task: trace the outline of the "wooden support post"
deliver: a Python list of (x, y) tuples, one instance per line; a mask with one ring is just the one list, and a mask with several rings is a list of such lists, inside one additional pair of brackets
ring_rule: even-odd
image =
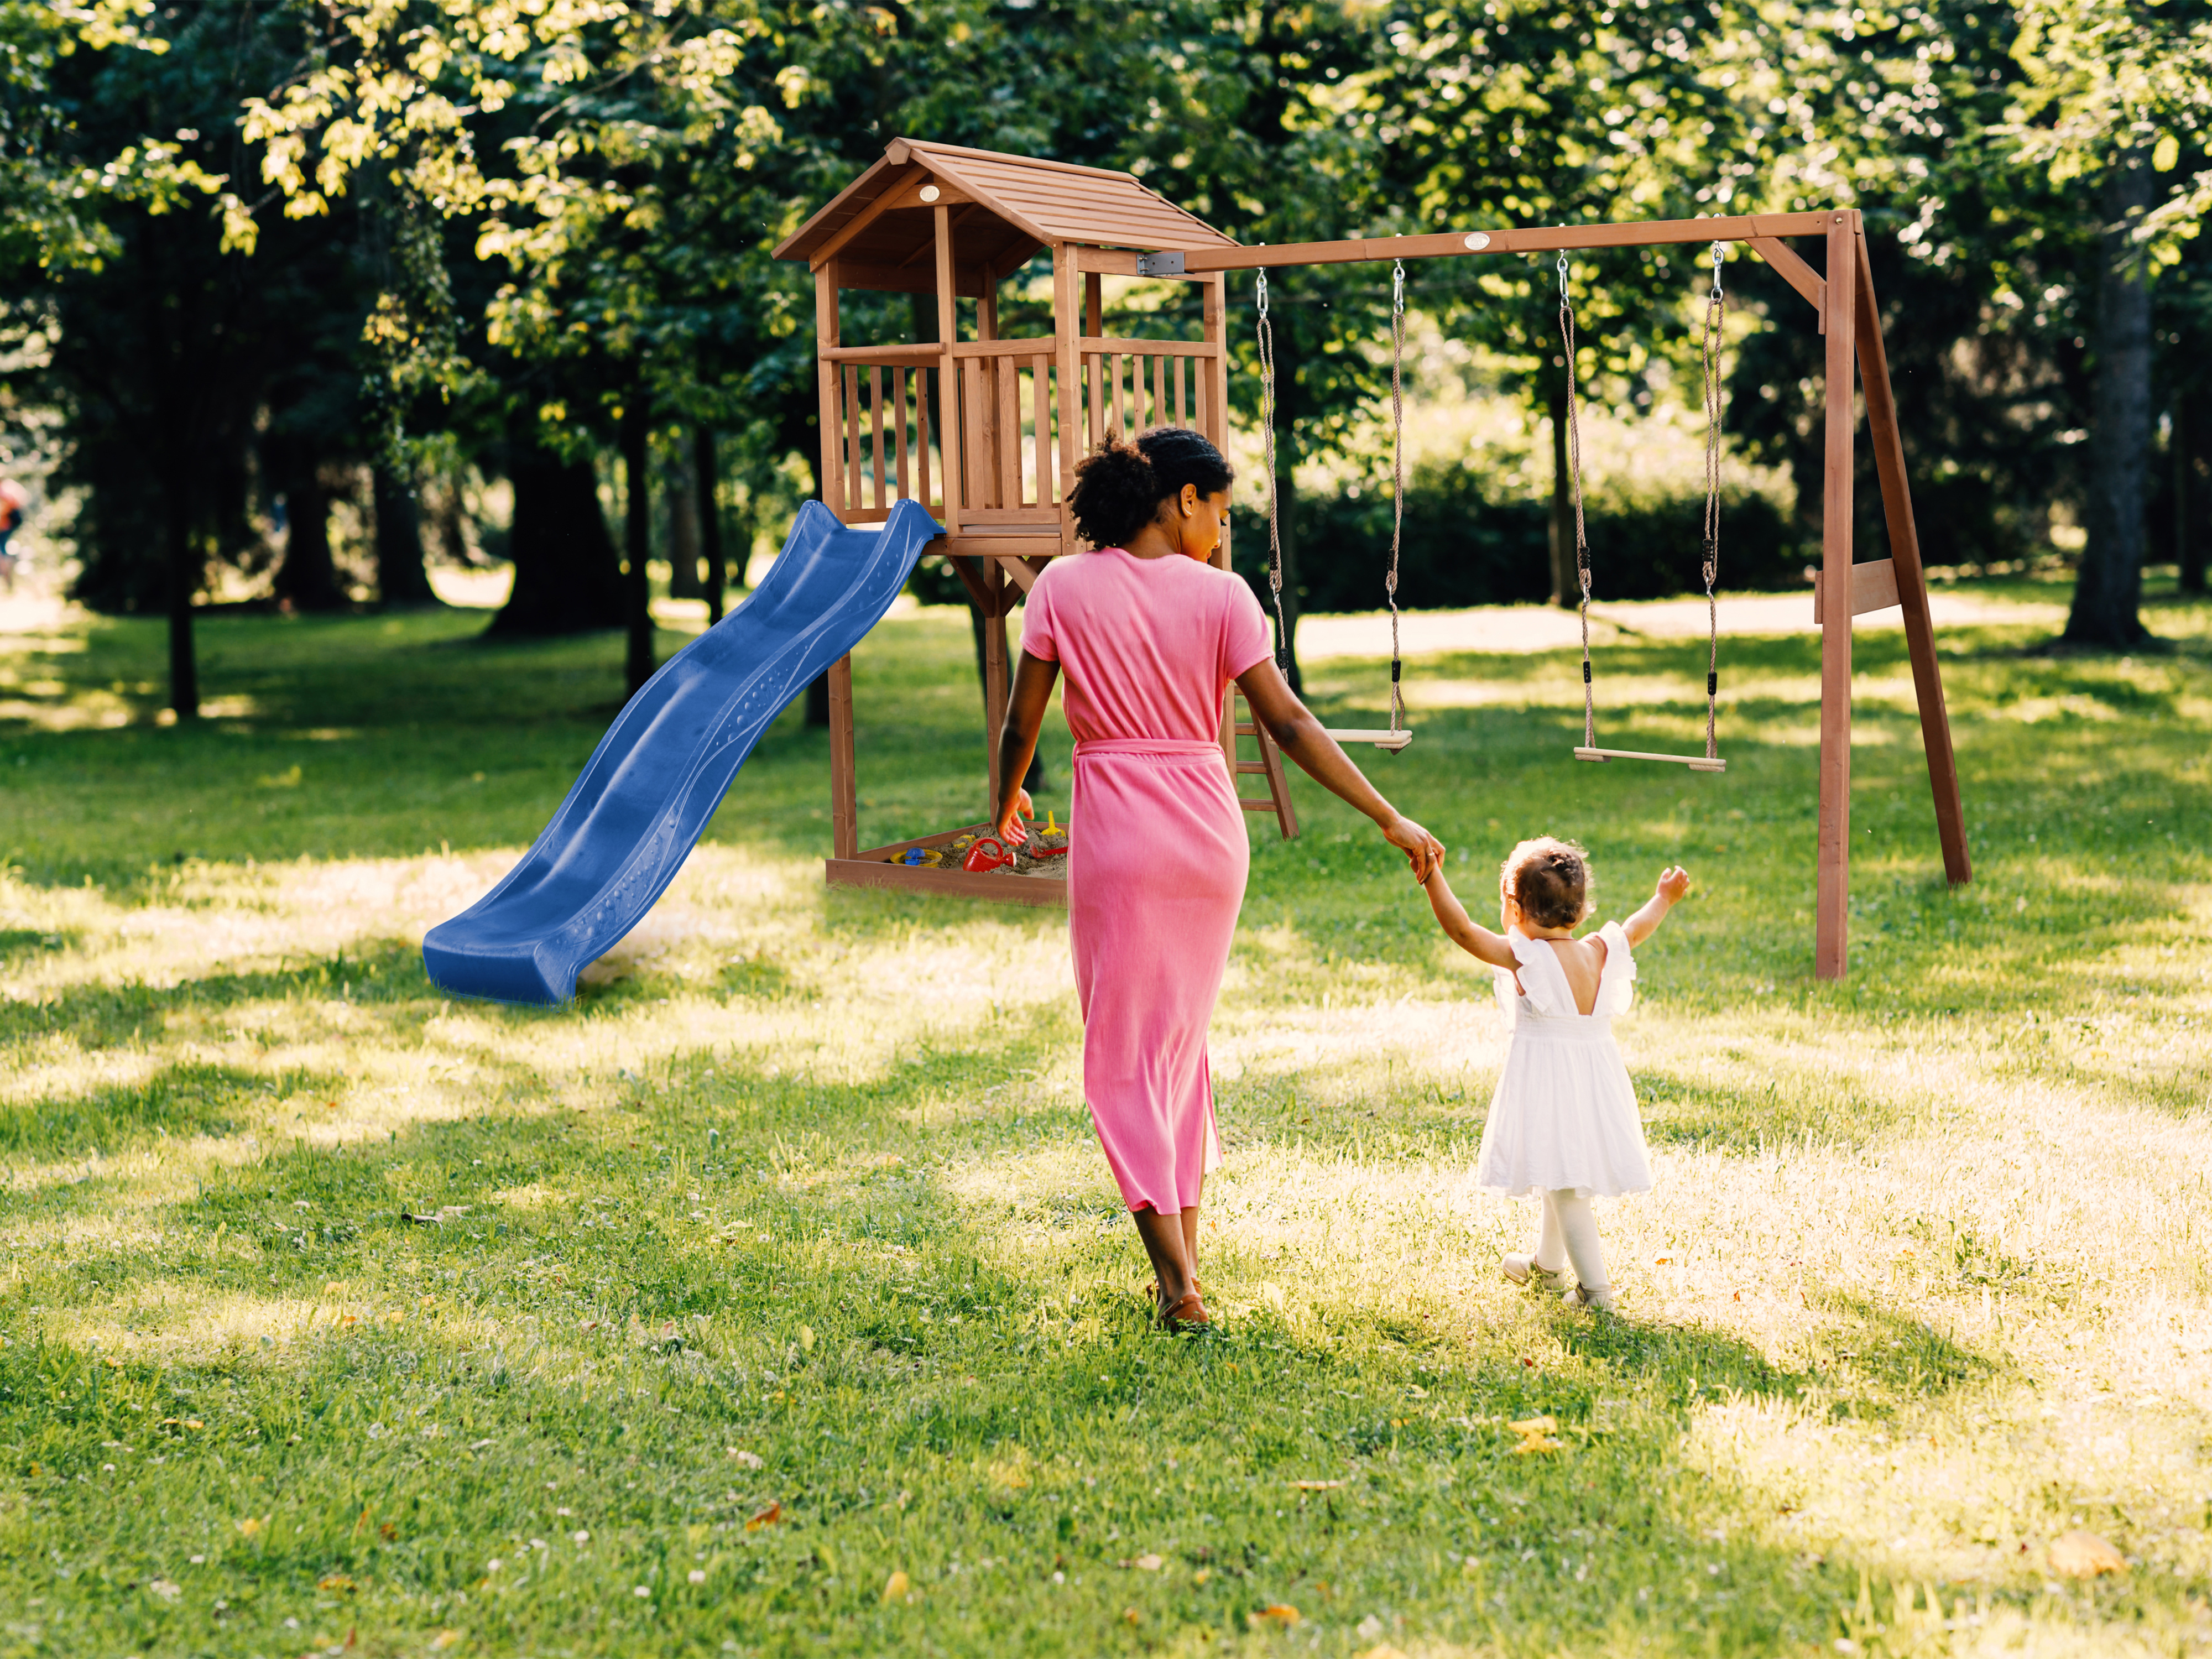
[(1847, 970), (1850, 841), (1852, 641), (1852, 504), (1856, 368), (1856, 213), (1841, 209), (1828, 216), (1825, 289), (1828, 303), (1825, 341), (1825, 460), (1821, 582), (1825, 603), (1821, 650), (1815, 970), (1820, 979), (1840, 979)]
[(1082, 325), (1079, 313), (1080, 294), (1075, 251), (1070, 244), (1054, 245), (1054, 325), (1055, 338), (1056, 410), (1059, 463), (1056, 489), (1050, 501), (1059, 512), (1062, 550), (1072, 552), (1074, 540), (1072, 515), (1065, 502), (1073, 488), (1075, 465), (1079, 458), (1080, 404), (1079, 337)]
[(1935, 642), (1932, 618), (1909, 490), (1899, 428), (1876, 306), (1866, 240), (1863, 232), (1854, 238), (1857, 349), (1869, 434), (1881, 490), (1895, 582), (1907, 640), (1947, 878), (1954, 885), (1968, 883), (1972, 876), (1959, 781)]
[(845, 500), (844, 478), (841, 459), (842, 441), (838, 410), (839, 366), (828, 355), (841, 344), (836, 264), (833, 259), (815, 271), (817, 317), (817, 374), (819, 404), (820, 476), (823, 502), (834, 508), (841, 508)]
[(1203, 339), (1215, 349), (1199, 366), (1200, 429), (1218, 447), (1226, 448), (1226, 273), (1215, 273), (1206, 284), (1202, 300)]
[(949, 534), (958, 534), (960, 509), (965, 505), (964, 475), (962, 461), (961, 364), (949, 349), (957, 338), (957, 303), (950, 210), (945, 205), (934, 208), (934, 245), (939, 344), (944, 350), (939, 374), (940, 471), (943, 498), (943, 526)]
[(833, 857), (850, 860), (859, 850), (854, 715), (850, 654), (840, 658), (828, 671), (832, 789)]
[(986, 734), (991, 809), (994, 813), (1002, 798), (1002, 784), (1010, 781), (1001, 778), (999, 738), (1006, 719), (1009, 696), (1007, 646), (1004, 620), (1007, 606), (1006, 573), (996, 560), (986, 561), (986, 586), (991, 602), (984, 617)]

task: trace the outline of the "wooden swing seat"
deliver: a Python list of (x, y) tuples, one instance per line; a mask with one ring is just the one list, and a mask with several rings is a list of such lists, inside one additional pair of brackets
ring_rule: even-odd
[(1354, 743), (1369, 744), (1394, 753), (1406, 749), (1413, 739), (1413, 733), (1408, 730), (1324, 728), (1324, 733), (1340, 744)]
[(1601, 763), (1618, 759), (1685, 764), (1690, 770), (1711, 773), (1721, 773), (1726, 770), (1726, 760), (1697, 756), (1674, 755), (1639, 751), (1628, 751), (1577, 746), (1572, 752), (1577, 761)]

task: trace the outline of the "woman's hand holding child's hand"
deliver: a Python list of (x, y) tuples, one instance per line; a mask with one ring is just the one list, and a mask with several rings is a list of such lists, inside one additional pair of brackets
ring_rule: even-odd
[(1400, 814), (1382, 830), (1388, 842), (1407, 855), (1416, 882), (1425, 882), (1432, 872), (1442, 867), (1445, 849), (1436, 838), (1419, 824)]

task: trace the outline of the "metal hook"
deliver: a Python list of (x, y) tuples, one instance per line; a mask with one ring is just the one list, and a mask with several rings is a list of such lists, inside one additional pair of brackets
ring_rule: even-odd
[(1257, 311), (1260, 318), (1265, 319), (1268, 313), (1267, 282), (1266, 270), (1261, 269), (1257, 273), (1256, 294)]
[(1563, 297), (1568, 293), (1569, 263), (1565, 250), (1558, 253), (1557, 270), (1560, 293)]
[(1712, 292), (1717, 295), (1723, 291), (1722, 276), (1723, 260), (1723, 244), (1717, 240), (1711, 245), (1711, 262), (1713, 269)]
[(1402, 314), (1404, 307), (1404, 293), (1405, 274), (1401, 260), (1394, 260), (1393, 283), (1393, 315)]

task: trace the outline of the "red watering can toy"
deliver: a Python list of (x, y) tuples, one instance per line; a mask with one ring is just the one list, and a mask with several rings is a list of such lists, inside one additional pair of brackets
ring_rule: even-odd
[(1013, 855), (995, 837), (985, 836), (978, 839), (969, 849), (963, 860), (963, 868), (971, 873), (985, 873), (1000, 867), (1012, 866), (1015, 862)]

